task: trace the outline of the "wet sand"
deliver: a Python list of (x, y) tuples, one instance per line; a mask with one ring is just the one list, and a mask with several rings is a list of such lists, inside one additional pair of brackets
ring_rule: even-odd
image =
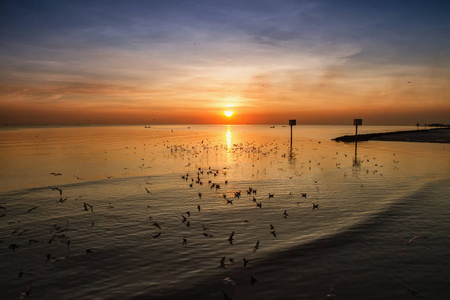
[[(378, 133), (362, 134), (358, 135), (358, 141), (367, 141), (371, 140), (384, 141), (391, 141), (414, 142), (441, 143), (450, 143), (450, 128), (434, 128), (436, 129), (422, 130), (403, 131), (389, 132)], [(347, 135), (345, 136), (338, 137), (332, 140), (338, 141), (347, 142), (355, 142), (355, 135)]]

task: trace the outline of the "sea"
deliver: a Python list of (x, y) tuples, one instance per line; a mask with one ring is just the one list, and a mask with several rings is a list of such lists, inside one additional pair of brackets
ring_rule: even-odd
[[(355, 126), (207, 125), (145, 125), (139, 126), (1, 126), (0, 132), (0, 299), (232, 299), (448, 299), (450, 292), (450, 150), (449, 144), (374, 141), (358, 142), (355, 160), (355, 143), (334, 142), (332, 138), (355, 133)], [(358, 133), (369, 133), (416, 129), (416, 126), (359, 126)]]

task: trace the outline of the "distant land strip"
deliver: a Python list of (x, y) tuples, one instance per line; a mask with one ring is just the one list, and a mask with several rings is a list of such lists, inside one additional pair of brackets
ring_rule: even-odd
[[(358, 134), (357, 141), (367, 141), (371, 140), (382, 141), (391, 141), (414, 142), (441, 143), (450, 143), (450, 127), (444, 128), (437, 128), (425, 130), (416, 130), (404, 131), (388, 132), (376, 133), (362, 134)], [(355, 135), (346, 135), (332, 139), (338, 142), (355, 142)]]

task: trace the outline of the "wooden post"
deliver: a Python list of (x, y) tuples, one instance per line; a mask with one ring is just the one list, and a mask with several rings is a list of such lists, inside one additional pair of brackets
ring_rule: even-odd
[(296, 120), (294, 118), (293, 120), (289, 120), (289, 123), (291, 131), (290, 146), (290, 150), (292, 156), (292, 148), (293, 132), (293, 126), (297, 125), (296, 124)]
[(354, 165), (358, 165), (357, 156), (357, 151), (358, 133), (358, 125), (362, 125), (362, 119), (354, 119), (353, 123), (355, 126), (355, 152)]

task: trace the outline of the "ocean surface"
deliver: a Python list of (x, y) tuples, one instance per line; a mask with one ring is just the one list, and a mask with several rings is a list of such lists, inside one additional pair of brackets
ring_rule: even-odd
[[(354, 126), (294, 126), (293, 131), (293, 147), (290, 151), (290, 126), (252, 126), (82, 126), (0, 127), (0, 295), (1, 299), (105, 299), (329, 299), (447, 299), (450, 292), (450, 146), (441, 144), (369, 141), (358, 143), (357, 164), (354, 165), (355, 148), (353, 143), (346, 144), (332, 141), (335, 137), (354, 133)], [(359, 133), (415, 129), (415, 127), (392, 127), (360, 126)]]

